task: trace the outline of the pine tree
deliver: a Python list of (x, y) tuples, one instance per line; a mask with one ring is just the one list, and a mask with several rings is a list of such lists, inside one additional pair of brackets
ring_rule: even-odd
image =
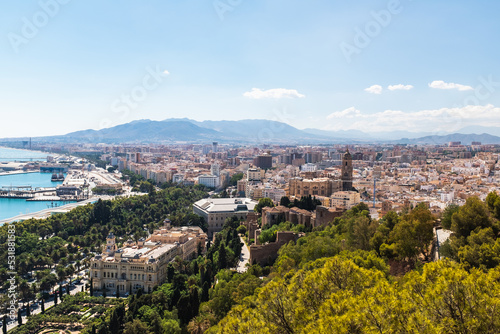
[(193, 318), (197, 316), (199, 311), (200, 302), (199, 297), (198, 288), (197, 286), (193, 286), (190, 292), (190, 296), (191, 314), (191, 318)]
[(226, 244), (222, 243), (219, 248), (218, 262), (217, 263), (218, 270), (225, 269), (227, 266), (227, 257), (225, 245)]
[(209, 300), (209, 292), (210, 286), (209, 282), (205, 281), (203, 284), (202, 289), (201, 301), (204, 302), (205, 302)]
[(28, 318), (31, 314), (29, 313), (31, 312), (30, 309), (30, 305), (28, 301), (26, 311), (26, 315)]

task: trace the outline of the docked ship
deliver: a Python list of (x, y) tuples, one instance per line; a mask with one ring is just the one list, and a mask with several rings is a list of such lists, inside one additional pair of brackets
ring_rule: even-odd
[(64, 177), (63, 173), (58, 173), (60, 174), (54, 173), (53, 172), (51, 179), (52, 182), (63, 181), (64, 181), (65, 178)]

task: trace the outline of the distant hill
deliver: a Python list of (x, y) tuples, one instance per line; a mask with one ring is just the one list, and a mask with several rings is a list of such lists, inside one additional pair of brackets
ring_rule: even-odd
[(449, 142), (456, 141), (460, 141), (464, 145), (470, 145), (472, 141), (477, 141), (483, 144), (500, 144), (500, 137), (484, 133), (482, 134), (465, 134), (456, 133), (447, 135), (440, 136), (436, 135), (410, 139), (405, 138), (398, 140), (392, 141), (392, 143), (407, 144), (431, 144), (440, 145), (445, 144)]
[[(368, 143), (434, 144), (445, 144), (451, 141), (459, 141), (465, 144), (469, 144), (473, 141), (479, 141), (485, 144), (500, 144), (500, 138), (486, 133), (480, 134), (463, 134), (457, 133), (440, 136), (436, 135), (427, 135), (421, 136), (417, 133), (405, 132), (367, 133), (355, 130), (328, 131), (316, 129), (307, 129), (301, 130), (282, 122), (259, 119), (248, 119), (236, 121), (206, 121), (200, 122), (185, 118), (179, 118), (156, 121), (144, 119), (100, 130), (86, 130), (69, 133), (61, 136), (39, 137), (33, 138), (33, 140), (45, 142), (68, 143), (161, 143), (169, 144), (178, 142), (203, 143), (214, 141), (231, 143), (274, 144), (345, 144)], [(5, 142), (20, 140), (19, 138), (0, 139)]]
[[(333, 143), (332, 138), (311, 134), (281, 122), (266, 120), (215, 121), (198, 122), (190, 119), (168, 119), (163, 121), (139, 120), (105, 129), (97, 130), (86, 130), (78, 131), (59, 136), (37, 137), (32, 139), (38, 141), (64, 143), (78, 142), (89, 143), (162, 143), (189, 142), (191, 143), (213, 141), (243, 143)], [(15, 138), (2, 139), (2, 141), (15, 141)]]
[[(319, 135), (311, 134), (282, 122), (258, 119), (246, 119), (237, 121), (206, 121), (200, 122), (192, 120), (186, 120), (202, 128), (209, 129), (216, 131), (226, 140), (237, 139), (250, 142), (255, 141), (270, 141), (275, 140), (279, 142), (286, 141), (309, 141), (328, 140), (328, 137)], [(163, 122), (170, 122), (175, 121), (175, 119), (168, 119)]]
[(190, 141), (202, 139), (208, 140), (213, 139), (219, 136), (219, 132), (209, 129), (201, 128), (190, 122), (186, 121), (178, 121), (166, 122), (146, 120), (140, 120), (100, 130), (87, 130), (74, 132), (63, 136), (57, 136), (61, 139), (68, 141), (101, 142), (115, 143), (132, 142), (163, 142)]

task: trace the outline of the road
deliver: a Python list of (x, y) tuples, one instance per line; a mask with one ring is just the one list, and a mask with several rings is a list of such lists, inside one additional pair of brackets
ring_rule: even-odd
[(238, 264), (237, 271), (240, 273), (246, 272), (247, 268), (248, 268), (247, 265), (249, 262), (250, 256), (250, 252), (243, 238), (240, 235), (240, 239), (243, 244), (242, 250), (240, 256), (240, 260)]

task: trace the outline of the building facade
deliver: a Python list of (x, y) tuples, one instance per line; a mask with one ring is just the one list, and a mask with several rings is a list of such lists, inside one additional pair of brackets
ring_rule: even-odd
[(107, 237), (105, 249), (103, 253), (92, 258), (90, 265), (90, 274), (94, 290), (100, 290), (105, 289), (113, 293), (117, 291), (121, 294), (134, 293), (141, 289), (146, 292), (151, 292), (154, 287), (165, 282), (167, 274), (167, 264), (177, 256), (187, 259), (191, 258), (197, 254), (198, 247), (205, 251), (207, 235), (198, 227), (185, 227), (171, 228), (167, 220), (165, 226), (161, 229), (154, 231), (150, 238), (146, 240), (142, 238), (135, 242), (130, 239), (125, 243), (124, 247), (117, 249), (116, 238), (111, 232)]
[(294, 196), (298, 198), (309, 195), (314, 196), (324, 196), (329, 197), (333, 193), (342, 190), (342, 181), (329, 178), (316, 178), (312, 179), (292, 178), (289, 182), (289, 195)]
[(247, 213), (254, 211), (254, 208), (257, 202), (248, 198), (206, 198), (198, 201), (193, 204), (193, 212), (198, 215), (204, 218), (208, 225), (208, 234), (210, 238), (215, 233), (221, 231), (226, 219), (231, 218), (235, 216), (239, 219), (246, 219)]
[(261, 154), (263, 155), (258, 155), (258, 156), (254, 158), (253, 164), (257, 167), (261, 168), (262, 169), (268, 169), (272, 168), (272, 156), (268, 154)]
[(198, 178), (198, 184), (200, 184), (210, 188), (218, 188), (219, 186), (219, 176), (211, 175), (200, 175)]
[(342, 191), (338, 192), (334, 192), (330, 198), (330, 207), (336, 207), (341, 208), (350, 209), (355, 206), (361, 202), (360, 194), (358, 192), (354, 191)]

